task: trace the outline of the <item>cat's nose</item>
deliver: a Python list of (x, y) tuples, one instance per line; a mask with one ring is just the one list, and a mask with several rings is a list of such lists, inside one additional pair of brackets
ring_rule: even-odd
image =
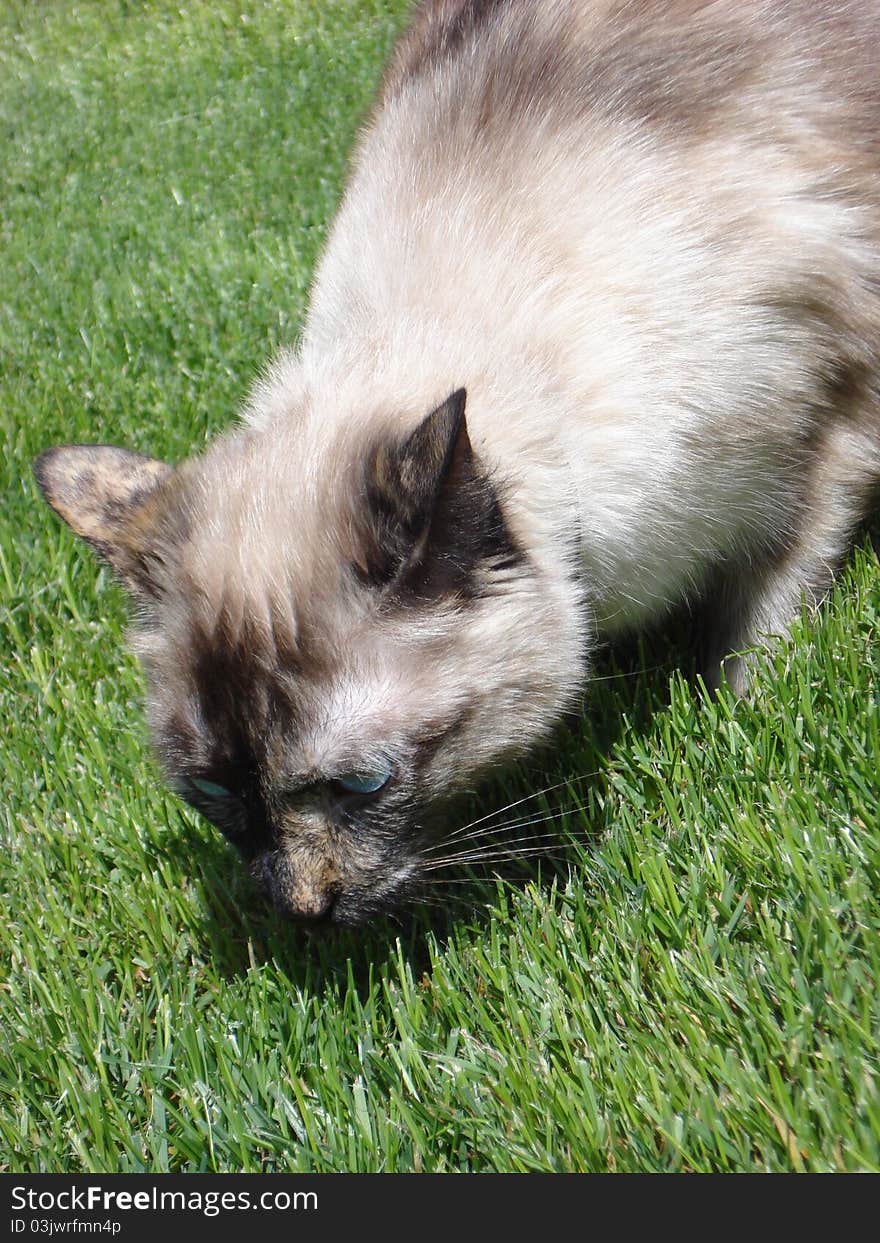
[(332, 918), (332, 914), (338, 895), (338, 886), (329, 886), (326, 890), (311, 892), (307, 895), (301, 895), (295, 904), (287, 903), (285, 907), (285, 913), (295, 922), (310, 926), (328, 922)]
[(278, 911), (286, 917), (303, 925), (316, 925), (330, 920), (342, 888), (339, 872), (328, 860), (312, 853), (300, 850), (272, 852), (263, 856), (253, 868), (254, 874)]

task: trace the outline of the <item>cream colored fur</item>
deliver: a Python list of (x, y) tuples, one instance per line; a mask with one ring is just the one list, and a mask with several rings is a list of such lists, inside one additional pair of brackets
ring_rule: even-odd
[[(527, 0), (439, 0), (420, 5), (357, 147), (348, 187), (316, 275), (301, 343), (266, 370), (237, 429), (177, 472), (148, 511), (166, 513), (157, 596), (135, 641), (151, 676), (150, 716), (171, 775), (208, 766), (219, 745), (205, 714), (192, 658), (219, 634), (254, 663), (247, 702), (275, 836), (258, 869), (277, 903), (305, 916), (327, 909), (326, 893), (339, 893), (334, 917), (353, 922), (391, 898), (418, 870), (423, 809), (544, 736), (585, 683), (596, 644), (689, 600), (714, 610), (709, 673), (728, 652), (783, 634), (803, 602), (821, 597), (880, 476), (880, 103), (871, 48), (880, 36), (880, 8), (874, 0), (855, 3)], [(473, 599), (452, 594), (414, 612), (354, 585), (364, 461), (377, 443), (406, 437), (428, 412), (463, 386), (470, 444), (494, 485), (523, 566), (505, 579), (478, 565)], [(395, 816), (415, 837), (327, 831), (327, 806), (286, 802), (282, 791), (391, 756), (401, 777)], [(79, 484), (53, 500), (49, 465), (43, 483), (50, 500), (74, 526)], [(280, 726), (268, 707), (279, 687), (295, 709), (296, 726)], [(734, 660), (726, 668), (737, 690), (746, 687), (746, 666)]]
[[(732, 18), (727, 6), (692, 4), (681, 35), (695, 19), (761, 31), (765, 54), (757, 79), (702, 133), (648, 126), (625, 116), (572, 117), (548, 99), (514, 127), (473, 128), (466, 101), (479, 93), (480, 52), (400, 87), (374, 116), (359, 146), (353, 176), (316, 277), (302, 347), (279, 362), (254, 395), (246, 416), (275, 452), (278, 436), (314, 437), (315, 473), (327, 473), (336, 439), (394, 411), (404, 424), (458, 383), (467, 385), (471, 439), (506, 485), (507, 519), (555, 588), (557, 607), (588, 640), (642, 623), (686, 595), (697, 596), (713, 568), (728, 563), (735, 573), (797, 542), (804, 506), (822, 511), (806, 557), (833, 566), (861, 509), (861, 486), (880, 473), (880, 436), (876, 389), (855, 421), (839, 426), (841, 411), (824, 410), (816, 374), (843, 361), (877, 374), (880, 333), (880, 210), (877, 161), (867, 164), (849, 127), (847, 83), (832, 80), (814, 31), (800, 28), (804, 7), (750, 4)], [(739, 638), (748, 645), (765, 633), (783, 633), (811, 584), (809, 573), (773, 590)], [(532, 5), (538, 25), (576, 20), (586, 55), (605, 4)], [(559, 684), (568, 688), (583, 676), (582, 645), (549, 631), (539, 649), (559, 657)], [(841, 458), (827, 497), (809, 496), (826, 457)], [(483, 659), (476, 644), (473, 667), (460, 661), (459, 676), (469, 685)], [(809, 446), (817, 436), (829, 446), (814, 462)], [(811, 319), (804, 309), (819, 300), (828, 312)], [(448, 122), (455, 102), (464, 121)]]

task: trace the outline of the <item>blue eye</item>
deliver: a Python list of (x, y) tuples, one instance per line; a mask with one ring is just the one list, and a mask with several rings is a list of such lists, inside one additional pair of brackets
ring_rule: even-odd
[(229, 799), (234, 797), (231, 791), (225, 787), (209, 780), (198, 778), (192, 778), (191, 783), (194, 788), (207, 797), (215, 799)]
[(341, 774), (335, 777), (335, 783), (347, 792), (357, 794), (368, 795), (377, 793), (387, 785), (392, 775), (393, 768), (389, 765), (383, 769), (371, 772), (351, 772)]

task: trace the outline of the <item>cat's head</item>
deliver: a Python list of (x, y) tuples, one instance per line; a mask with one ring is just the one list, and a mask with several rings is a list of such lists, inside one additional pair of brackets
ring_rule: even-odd
[(47, 502), (115, 569), (137, 604), (134, 644), (147, 674), (149, 719), (158, 756), (172, 786), (234, 841), (274, 904), (295, 918), (358, 923), (417, 889), (423, 864), (444, 834), (441, 804), (488, 766), (534, 742), (556, 717), (568, 690), (562, 658), (553, 654), (554, 594), (505, 514), (505, 497), (471, 446), (465, 414), (465, 392), (458, 390), (424, 417), (354, 421), (331, 435), (318, 419), (305, 420), (288, 431), (243, 429), (226, 435), (177, 469), (111, 446), (63, 446), (41, 455), (34, 469)]

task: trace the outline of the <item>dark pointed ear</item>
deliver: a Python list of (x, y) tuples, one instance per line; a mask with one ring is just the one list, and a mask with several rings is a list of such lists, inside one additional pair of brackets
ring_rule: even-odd
[(407, 542), (407, 552), (426, 533), (441, 493), (459, 461), (472, 456), (465, 418), (466, 390), (459, 389), (425, 417), (405, 441), (381, 444), (372, 461), (370, 499), (378, 515), (397, 528), (397, 536)]
[(33, 467), (37, 482), (46, 501), (75, 532), (89, 543), (113, 568), (131, 590), (155, 593), (150, 574), (150, 536), (156, 525), (162, 488), (174, 471), (167, 464), (123, 449), (105, 445), (68, 445), (50, 449), (36, 459)]
[(469, 438), (465, 414), (466, 392), (462, 387), (431, 411), (405, 440), (381, 445), (369, 463), (367, 488), (370, 517), (370, 540), (366, 559), (368, 579), (381, 587), (392, 583), (403, 593), (427, 600), (449, 591), (466, 591), (478, 564), (493, 559), (510, 565), (519, 555), (505, 524), (494, 486), (478, 463)]

